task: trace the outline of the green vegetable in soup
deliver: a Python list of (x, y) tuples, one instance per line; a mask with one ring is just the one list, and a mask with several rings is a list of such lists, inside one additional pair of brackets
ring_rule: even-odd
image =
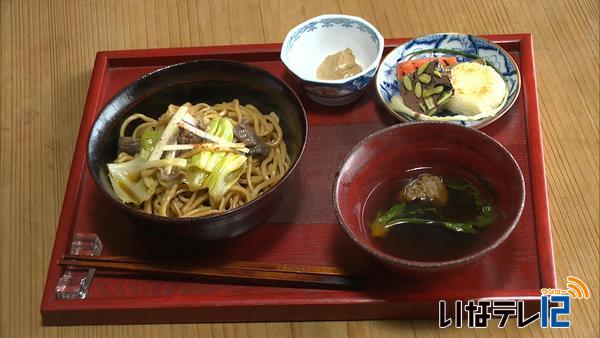
[(388, 230), (387, 225), (391, 223), (396, 219), (400, 219), (404, 214), (404, 210), (406, 206), (406, 202), (402, 202), (392, 206), (389, 210), (382, 214), (381, 212), (378, 213), (376, 218), (371, 225), (371, 235), (374, 237), (380, 237), (386, 234)]
[(378, 213), (374, 221), (370, 225), (372, 237), (382, 237), (386, 235), (389, 230), (395, 226), (405, 224), (434, 225), (438, 225), (452, 231), (473, 234), (477, 233), (491, 224), (493, 220), (493, 209), (491, 204), (483, 199), (479, 191), (471, 184), (464, 180), (459, 181), (451, 181), (445, 184), (451, 195), (460, 196), (472, 203), (477, 210), (478, 214), (472, 221), (457, 221), (444, 218), (444, 208), (441, 207), (425, 206), (420, 202), (401, 202), (394, 205), (384, 213)]

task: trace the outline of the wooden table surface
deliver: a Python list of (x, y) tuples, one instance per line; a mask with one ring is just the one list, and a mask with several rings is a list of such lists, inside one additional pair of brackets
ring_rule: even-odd
[[(378, 1), (374, 0), (236, 1), (150, 1), (90, 0), (10, 1), (0, 0), (0, 337), (274, 337), (374, 337), (447, 336), (529, 336), (543, 334), (551, 336), (599, 336), (599, 78), (599, 0), (565, 1)], [(344, 13), (363, 17), (375, 25), (386, 38), (415, 36), (432, 32), (454, 31), (480, 34), (532, 32), (534, 39), (545, 157), (558, 283), (562, 287), (568, 274), (582, 278), (591, 289), (591, 300), (573, 302), (571, 330), (541, 330), (537, 324), (522, 330), (515, 328), (480, 330), (437, 329), (437, 321), (386, 321), (161, 325), (64, 327), (42, 327), (39, 305), (69, 169), (95, 55), (100, 50), (280, 42), (290, 28), (308, 18), (325, 13)]]

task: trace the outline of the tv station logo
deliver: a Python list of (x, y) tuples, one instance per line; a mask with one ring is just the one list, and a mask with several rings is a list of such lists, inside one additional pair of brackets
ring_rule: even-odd
[(581, 300), (590, 299), (590, 292), (588, 286), (579, 278), (572, 276), (567, 276), (566, 289), (545, 288), (540, 290), (540, 310), (528, 316), (525, 310), (525, 302), (521, 300), (484, 300), (480, 301), (470, 300), (465, 302), (458, 300), (454, 302), (454, 318), (448, 317), (447, 313), (448, 305), (444, 299), (439, 302), (439, 328), (446, 328), (453, 325), (458, 328), (464, 327), (475, 328), (487, 328), (489, 320), (493, 318), (501, 318), (497, 326), (504, 329), (509, 319), (513, 318), (519, 328), (523, 328), (539, 320), (541, 328), (568, 328), (572, 325), (568, 317), (571, 312), (571, 303), (572, 299)]

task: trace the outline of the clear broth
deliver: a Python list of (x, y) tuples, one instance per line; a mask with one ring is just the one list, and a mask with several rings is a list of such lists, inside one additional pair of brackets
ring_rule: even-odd
[[(490, 226), (476, 234), (468, 234), (452, 231), (439, 225), (405, 224), (392, 227), (385, 236), (371, 239), (378, 249), (393, 256), (418, 261), (434, 261), (456, 259), (470, 254), (481, 248), (486, 241), (480, 240), (497, 221), (498, 216), (494, 206), (493, 193), (486, 181), (465, 170), (450, 167), (433, 169), (428, 167), (409, 170), (402, 173), (397, 177), (381, 182), (370, 192), (364, 206), (362, 218), (364, 231), (370, 234), (370, 224), (375, 219), (377, 212), (384, 212), (398, 202), (397, 195), (408, 184), (422, 174), (429, 174), (442, 177), (445, 182), (461, 180), (466, 180), (480, 191), (482, 200), (490, 202), (494, 211), (494, 218)], [(449, 197), (447, 206), (438, 208), (444, 216), (444, 221), (465, 222), (473, 221), (479, 212), (472, 199), (464, 196), (449, 189)], [(431, 204), (424, 202), (412, 202), (407, 204), (407, 208), (430, 207)]]

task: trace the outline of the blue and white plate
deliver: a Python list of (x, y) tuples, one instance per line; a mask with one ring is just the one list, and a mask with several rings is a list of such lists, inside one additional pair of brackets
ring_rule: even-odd
[[(405, 61), (411, 53), (424, 50), (441, 48), (445, 49), (458, 50), (484, 58), (496, 68), (507, 83), (508, 95), (503, 107), (493, 116), (474, 121), (452, 121), (474, 128), (480, 128), (496, 120), (510, 109), (519, 95), (521, 84), (520, 72), (513, 58), (502, 48), (493, 42), (477, 36), (455, 33), (439, 33), (422, 36), (409, 41), (392, 50), (383, 60), (376, 75), (376, 89), (380, 100), (390, 113), (397, 118), (404, 121), (415, 121), (413, 117), (393, 110), (390, 104), (391, 98), (399, 93), (396, 65), (400, 62)], [(437, 52), (429, 52), (416, 55), (412, 59), (447, 56), (448, 54)], [(468, 58), (457, 56), (459, 62), (471, 60)]]

